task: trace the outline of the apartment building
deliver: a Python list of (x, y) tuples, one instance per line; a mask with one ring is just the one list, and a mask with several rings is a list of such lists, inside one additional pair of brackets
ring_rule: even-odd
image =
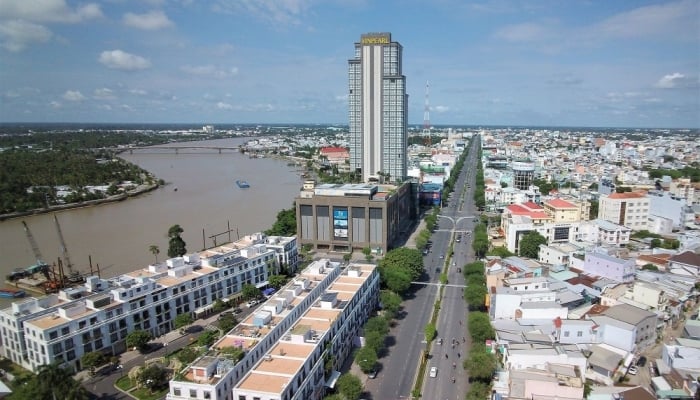
[(621, 225), (623, 225), (635, 231), (647, 229), (649, 213), (649, 200), (644, 192), (626, 192), (624, 193), (612, 193), (607, 196), (601, 196), (599, 200), (599, 218)]
[(557, 317), (566, 318), (568, 309), (556, 302), (557, 298), (556, 293), (550, 289), (550, 283), (546, 277), (537, 277), (535, 278), (520, 278), (504, 279), (502, 287), (492, 288), (489, 297), (489, 314), (491, 320), (499, 319), (532, 320), (545, 319), (550, 320)]
[[(578, 234), (578, 228), (581, 223), (580, 219), (575, 221), (575, 215), (581, 215), (580, 209), (576, 211), (560, 207), (562, 202), (572, 204), (561, 199), (561, 201), (549, 202), (547, 208), (531, 202), (506, 206), (501, 218), (501, 228), (505, 236), (506, 246), (510, 252), (518, 252), (521, 237), (527, 233), (534, 231), (547, 238), (548, 243), (562, 243), (574, 241)], [(561, 221), (555, 221), (556, 216)]]
[(126, 336), (135, 330), (146, 330), (156, 337), (172, 330), (175, 317), (181, 313), (205, 314), (218, 299), (233, 299), (240, 295), (243, 285), (251, 284), (261, 287), (267, 286), (268, 276), (273, 273), (279, 259), (288, 260), (291, 268), (296, 269), (296, 237), (277, 237), (274, 250), (266, 245), (267, 237), (262, 234), (248, 235), (236, 242), (175, 258), (109, 279), (101, 279), (95, 276), (89, 277), (84, 285), (62, 290), (58, 293), (39, 298), (28, 298), (14, 303), (9, 307), (0, 311), (0, 327), (2, 331), (4, 356), (27, 369), (35, 371), (41, 365), (58, 362), (75, 370), (81, 370), (81, 356), (94, 350), (115, 355), (126, 350)]
[[(326, 386), (332, 386), (339, 375), (337, 371), (350, 353), (360, 329), (377, 303), (379, 290), (379, 274), (375, 266), (368, 264), (352, 264), (344, 269), (337, 263), (321, 260), (313, 263), (286, 287), (280, 290), (256, 311), (216, 342), (209, 351), (187, 366), (171, 381), (167, 400), (203, 399), (214, 400), (265, 400), (322, 399)], [(238, 363), (228, 358), (225, 349), (235, 346), (245, 351), (245, 355)], [(329, 371), (325, 371), (324, 364), (332, 358)]]

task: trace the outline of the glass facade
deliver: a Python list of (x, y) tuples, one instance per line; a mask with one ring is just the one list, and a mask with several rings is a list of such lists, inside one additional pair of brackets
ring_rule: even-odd
[(350, 164), (353, 171), (361, 171), (363, 182), (374, 178), (395, 182), (405, 180), (407, 173), (406, 150), (407, 146), (407, 100), (405, 78), (402, 74), (402, 46), (397, 42), (391, 42), (390, 33), (362, 34), (361, 41), (355, 44), (355, 57), (349, 60), (349, 92), (348, 96), (349, 110), (349, 124)]

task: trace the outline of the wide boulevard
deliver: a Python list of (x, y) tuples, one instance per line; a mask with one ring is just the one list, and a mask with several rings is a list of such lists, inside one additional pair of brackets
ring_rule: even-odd
[[(424, 281), (414, 284), (411, 292), (403, 303), (403, 312), (391, 331), (387, 343), (389, 352), (379, 361), (381, 366), (375, 379), (367, 380), (365, 388), (371, 399), (377, 400), (410, 398), (422, 352), (426, 347), (424, 328), (430, 320), (434, 304), (439, 292), (439, 280), (441, 272), (447, 267), (448, 283), (445, 288), (437, 322), (438, 338), (442, 338), (442, 345), (432, 343), (421, 397), (438, 400), (463, 398), (468, 389), (468, 378), (460, 364), (467, 355), (470, 343), (466, 330), (467, 307), (462, 297), (465, 278), (456, 270), (474, 259), (471, 243), (476, 216), (473, 199), (473, 190), (480, 145), (479, 136), (475, 136), (450, 199), (441, 210), (437, 228), (431, 238), (432, 244), (430, 252), (423, 258), (426, 271)], [(446, 257), (449, 246), (459, 233), (462, 241), (454, 244), (454, 256), (449, 262)], [(437, 378), (428, 378), (429, 371), (432, 366), (438, 367)], [(452, 346), (453, 337), (456, 344)]]

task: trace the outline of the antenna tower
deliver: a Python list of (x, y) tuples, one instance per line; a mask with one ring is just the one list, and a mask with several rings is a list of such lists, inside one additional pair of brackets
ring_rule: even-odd
[(430, 118), (429, 94), (429, 83), (430, 82), (426, 81), (425, 105), (424, 112), (424, 119), (423, 130), (422, 134), (425, 138), (425, 142), (427, 146), (431, 146)]

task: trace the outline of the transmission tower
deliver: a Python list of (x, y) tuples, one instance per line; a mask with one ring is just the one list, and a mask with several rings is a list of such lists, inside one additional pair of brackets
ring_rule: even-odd
[(425, 142), (427, 146), (431, 146), (431, 142), (430, 121), (429, 93), (429, 83), (430, 82), (426, 81), (425, 105), (424, 112), (424, 120), (422, 136), (426, 137), (424, 138)]

